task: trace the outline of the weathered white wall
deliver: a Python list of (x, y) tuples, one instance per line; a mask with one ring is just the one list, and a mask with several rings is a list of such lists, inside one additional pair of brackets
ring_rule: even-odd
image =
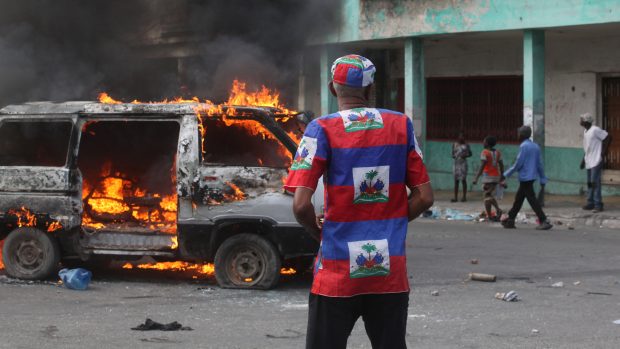
[[(598, 87), (600, 83), (598, 79), (601, 75), (620, 73), (620, 25), (578, 27), (562, 30), (551, 30), (546, 33), (545, 126), (546, 146), (581, 148), (583, 128), (579, 125), (578, 115), (591, 111), (600, 125), (601, 119), (599, 103)], [(523, 54), (522, 49), (522, 33), (510, 31), (487, 34), (463, 34), (446, 37), (437, 37), (427, 38), (425, 42), (425, 68), (427, 77), (506, 75), (522, 75)]]
[(522, 49), (522, 32), (505, 32), (492, 34), (464, 34), (447, 37), (437, 37), (425, 39), (424, 49), (425, 53), (425, 73), (427, 77), (483, 76), (488, 75), (521, 75), (523, 58)]
[(608, 74), (620, 73), (620, 26), (602, 26), (598, 27), (578, 27), (560, 31), (556, 30), (547, 32), (546, 40), (546, 145), (553, 146), (578, 148), (582, 146), (582, 137), (583, 129), (579, 124), (579, 115), (586, 112), (592, 113), (600, 126), (602, 117), (598, 108), (600, 101), (598, 77)]

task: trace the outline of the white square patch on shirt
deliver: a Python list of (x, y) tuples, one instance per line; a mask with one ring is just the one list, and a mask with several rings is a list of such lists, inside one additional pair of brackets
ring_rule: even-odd
[(355, 204), (372, 203), (379, 203), (389, 201), (389, 166), (377, 166), (373, 167), (357, 167), (352, 169), (353, 180), (354, 184), (354, 197), (353, 201)]
[(389, 275), (390, 269), (389, 248), (387, 239), (383, 239), (381, 240), (369, 240), (348, 242), (349, 255), (350, 261), (350, 278), (360, 278), (374, 276), (384, 276)]
[(314, 157), (316, 155), (318, 140), (315, 138), (304, 136), (301, 141), (292, 163), (291, 170), (307, 169), (311, 169)]

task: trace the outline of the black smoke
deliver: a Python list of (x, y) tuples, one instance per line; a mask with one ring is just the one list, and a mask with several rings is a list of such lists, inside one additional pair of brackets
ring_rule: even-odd
[[(320, 37), (337, 28), (340, 16), (338, 0), (126, 0), (122, 1), (80, 0), (0, 0), (0, 105), (38, 100), (93, 100), (98, 92), (107, 91), (113, 96), (124, 99), (158, 99), (168, 97), (193, 95), (218, 101), (224, 100), (234, 78), (247, 81), (251, 89), (264, 84), (278, 89), (292, 101), (303, 49), (310, 38)], [(152, 28), (165, 28), (163, 33)]]

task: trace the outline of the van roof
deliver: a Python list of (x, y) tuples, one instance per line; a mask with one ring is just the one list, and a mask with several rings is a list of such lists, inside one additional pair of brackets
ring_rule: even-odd
[(106, 104), (90, 101), (70, 101), (68, 102), (32, 102), (16, 105), (8, 105), (0, 110), (0, 115), (35, 115), (48, 114), (52, 115), (75, 114), (136, 114), (140, 115), (149, 114), (158, 114), (158, 118), (163, 114), (172, 114), (176, 115), (189, 114), (194, 114), (196, 108), (207, 109), (212, 106), (204, 103), (135, 103)]

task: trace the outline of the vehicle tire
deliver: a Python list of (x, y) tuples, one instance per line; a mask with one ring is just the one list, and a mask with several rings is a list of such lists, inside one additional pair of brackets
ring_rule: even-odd
[(277, 249), (271, 242), (261, 236), (254, 234), (247, 234), (243, 234), (235, 235), (225, 240), (218, 249), (215, 256), (215, 274), (218, 284), (223, 288), (271, 289), (277, 285), (280, 276), (281, 260)]
[(35, 228), (27, 227), (21, 227), (12, 231), (5, 240), (3, 248), (3, 260), (6, 274), (11, 277), (29, 280), (38, 280), (47, 278), (55, 272), (58, 266), (60, 259), (60, 249), (57, 241), (52, 235)]

